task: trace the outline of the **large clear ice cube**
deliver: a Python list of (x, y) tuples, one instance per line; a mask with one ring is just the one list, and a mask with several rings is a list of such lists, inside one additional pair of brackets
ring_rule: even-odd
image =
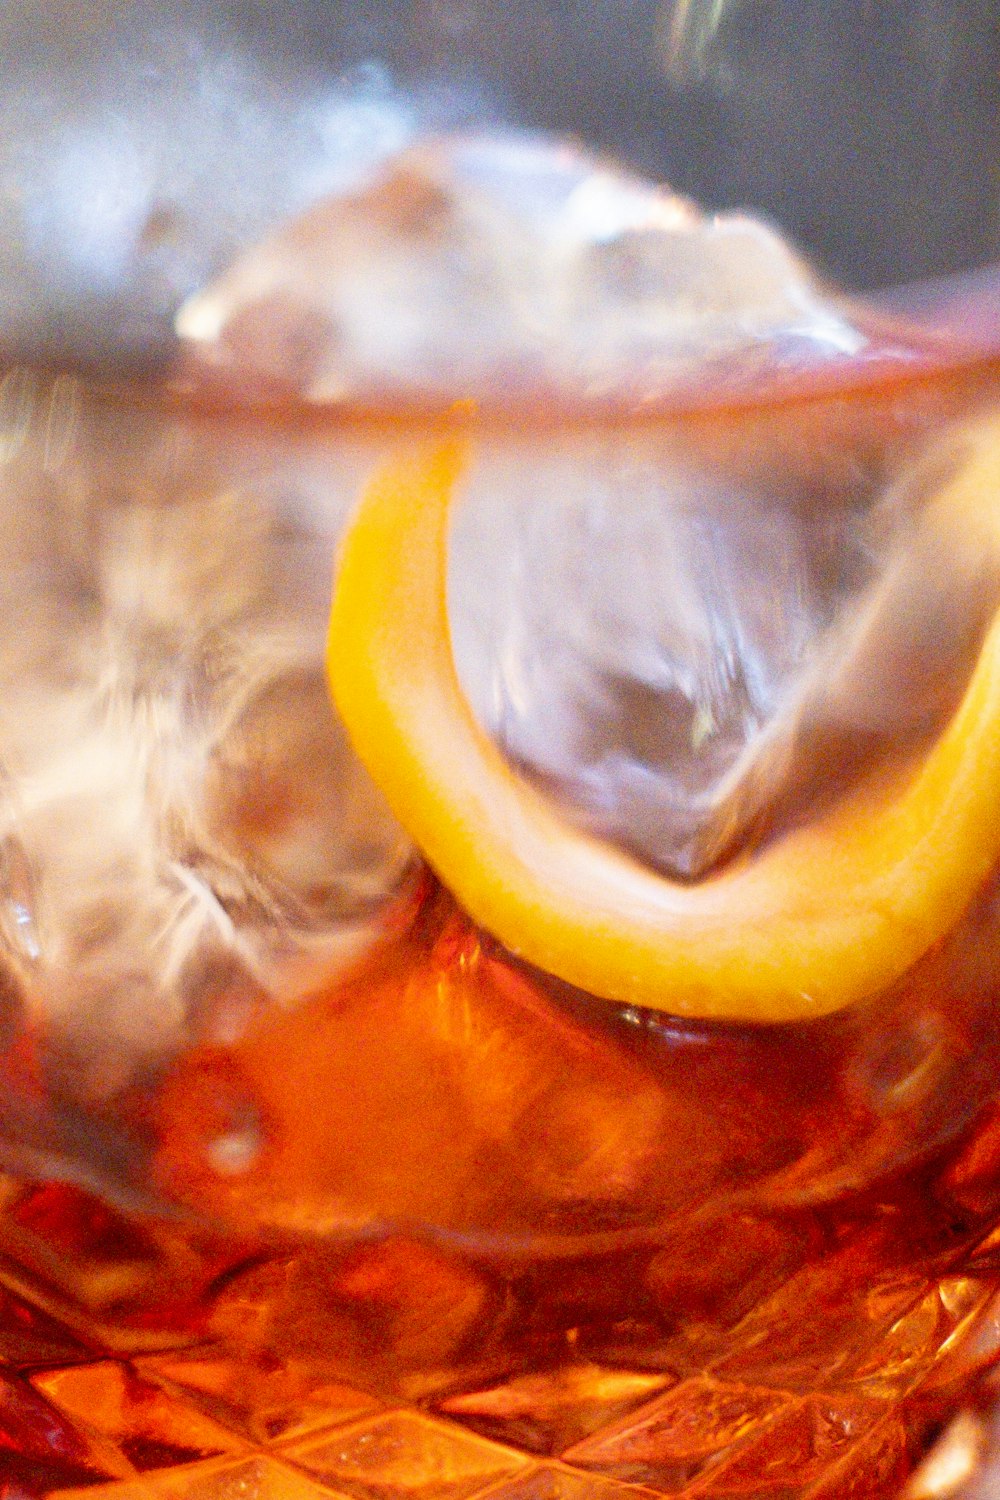
[(774, 231), (742, 214), (703, 216), (687, 201), (565, 144), (526, 136), (430, 139), (386, 159), (361, 185), (318, 202), (235, 262), (231, 269), (181, 307), (176, 326), (197, 364), (258, 393), (291, 392), (312, 401), (476, 398), (491, 402), (545, 392), (566, 400), (652, 399), (728, 361), (782, 365), (861, 352), (866, 337), (817, 285), (810, 271)]

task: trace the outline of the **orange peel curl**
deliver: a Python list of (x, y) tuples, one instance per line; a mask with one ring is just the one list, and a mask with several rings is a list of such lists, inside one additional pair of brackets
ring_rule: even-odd
[[(362, 760), (433, 869), (472, 918), (518, 956), (597, 997), (689, 1017), (756, 1022), (787, 1022), (831, 1012), (873, 995), (897, 980), (957, 922), (1000, 856), (1000, 615), (992, 619), (957, 710), (918, 764), (891, 778), (872, 775), (805, 826), (795, 828), (694, 885), (679, 884), (569, 825), (539, 791), (516, 776), (474, 718), (455, 670), (447, 610), (448, 523), (453, 498), (468, 460), (464, 443), (453, 441), (391, 461), (369, 482), (341, 542), (330, 625), (327, 671), (333, 698)], [(982, 428), (967, 460), (933, 504), (959, 527), (977, 529), (1000, 554), (1000, 426)]]

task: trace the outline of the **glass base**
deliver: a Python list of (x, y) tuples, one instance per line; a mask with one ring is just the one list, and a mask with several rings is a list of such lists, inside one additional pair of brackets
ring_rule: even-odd
[[(626, 1500), (632, 1495), (886, 1498), (898, 1492), (955, 1413), (985, 1409), (1000, 1348), (1000, 1228), (946, 1238), (904, 1263), (899, 1222), (838, 1227), (839, 1245), (728, 1300), (735, 1322), (686, 1314), (652, 1328), (627, 1317), (595, 1327), (524, 1328), (523, 1286), (512, 1275), (498, 1280), (415, 1242), (391, 1240), (333, 1255), (293, 1250), (268, 1254), (197, 1243), (162, 1225), (136, 1226), (71, 1188), (8, 1184), (0, 1266), (0, 1497), (87, 1496), (91, 1500), (316, 1500), (329, 1495), (373, 1500)], [(907, 1491), (913, 1497), (956, 1495), (986, 1442), (975, 1418), (965, 1414)]]

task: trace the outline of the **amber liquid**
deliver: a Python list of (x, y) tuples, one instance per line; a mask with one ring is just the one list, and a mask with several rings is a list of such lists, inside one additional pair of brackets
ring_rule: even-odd
[[(0, 1495), (45, 1496), (105, 1483), (116, 1496), (388, 1497), (396, 1494), (611, 1497), (637, 1486), (661, 1495), (882, 1496), (893, 1493), (958, 1408), (987, 1401), (1000, 1341), (1000, 1119), (989, 1099), (1000, 1051), (995, 974), (985, 957), (995, 934), (995, 892), (880, 1010), (774, 1031), (677, 1025), (608, 1009), (522, 970), (471, 929), (441, 893), (427, 889), (408, 927), (349, 979), (283, 1018), (266, 1016), (237, 1043), (188, 1056), (143, 1099), (154, 1180), (181, 1213), (120, 1212), (70, 1186), (6, 1183), (0, 1267), (3, 1300)], [(217, 1148), (253, 1104), (258, 1160), (236, 1173)], [(411, 1131), (431, 1087), (450, 1106), (439, 1138)], [(393, 1226), (351, 1231), (371, 1191)], [(492, 1159), (484, 1159), (483, 1093), (497, 1121)]]

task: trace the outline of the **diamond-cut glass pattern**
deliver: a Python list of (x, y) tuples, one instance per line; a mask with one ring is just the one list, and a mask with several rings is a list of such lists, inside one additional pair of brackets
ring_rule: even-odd
[(633, 1418), (567, 1451), (566, 1460), (625, 1481), (649, 1485), (664, 1493), (678, 1493), (720, 1454), (732, 1451), (774, 1421), (777, 1415), (794, 1403), (794, 1397), (782, 1392), (720, 1383), (707, 1378), (688, 1380)]
[(656, 1492), (636, 1487), (626, 1486), (599, 1476), (585, 1474), (564, 1464), (544, 1463), (524, 1472), (488, 1491), (489, 1500), (654, 1500)]
[(288, 1456), (335, 1488), (360, 1500), (397, 1500), (418, 1496), (425, 1500), (467, 1500), (500, 1479), (525, 1467), (528, 1461), (515, 1451), (479, 1438), (443, 1422), (415, 1412), (394, 1412), (335, 1434), (309, 1440), (287, 1450)]
[(834, 1397), (808, 1397), (780, 1413), (774, 1420), (761, 1424), (744, 1442), (734, 1444), (732, 1454), (705, 1467), (703, 1489), (713, 1495), (744, 1494), (757, 1488), (764, 1493), (798, 1491), (819, 1480), (858, 1447), (860, 1438), (884, 1417), (884, 1411), (875, 1404), (854, 1403)]
[(481, 1433), (527, 1451), (547, 1455), (558, 1454), (657, 1394), (673, 1381), (669, 1375), (634, 1372), (581, 1363), (534, 1375), (523, 1376), (487, 1390), (456, 1396), (442, 1403), (441, 1409)]
[(140, 1471), (163, 1468), (242, 1449), (245, 1445), (232, 1433), (119, 1362), (101, 1361), (89, 1365), (37, 1374), (32, 1382), (61, 1412), (114, 1441), (129, 1462)]
[(2, 1332), (2, 1356), (4, 1364), (19, 1368), (86, 1360), (93, 1353), (55, 1319), (48, 1316), (42, 1309), (3, 1287), (0, 1281), (0, 1328)]
[(316, 1429), (349, 1423), (363, 1415), (380, 1409), (382, 1404), (374, 1396), (341, 1383), (320, 1381), (306, 1367), (274, 1359), (255, 1361), (230, 1352), (212, 1350), (203, 1353), (154, 1356), (140, 1362), (143, 1372), (176, 1394), (191, 1409), (203, 1411), (225, 1426), (257, 1444), (296, 1439)]
[(6, 1452), (14, 1452), (21, 1458), (43, 1464), (64, 1464), (95, 1478), (127, 1474), (131, 1469), (113, 1445), (75, 1423), (20, 1377), (12, 1375), (0, 1378), (0, 1474)]
[[(981, 1410), (994, 1398), (1000, 1364), (1000, 1256), (993, 1235), (947, 1240), (936, 1261), (904, 1261), (870, 1226), (789, 1273), (727, 1327), (665, 1319), (651, 1341), (648, 1322), (614, 1324), (527, 1343), (509, 1309), (521, 1294), (519, 1281), (492, 1284), (481, 1266), (464, 1276), (433, 1251), (388, 1245), (311, 1265), (306, 1254), (237, 1262), (219, 1281), (228, 1311), (222, 1323), (205, 1314), (204, 1280), (220, 1253), (210, 1245), (195, 1276), (196, 1253), (158, 1244), (155, 1225), (144, 1242), (150, 1266), (162, 1255), (173, 1295), (160, 1321), (128, 1304), (132, 1323), (118, 1339), (105, 1337), (115, 1304), (96, 1295), (103, 1252), (116, 1253), (115, 1215), (102, 1210), (99, 1239), (85, 1248), (87, 1301), (67, 1301), (75, 1270), (49, 1251), (55, 1275), (0, 1260), (0, 1500), (453, 1500), (695, 1500), (885, 1500), (897, 1492), (937, 1431), (955, 1448), (952, 1420), (972, 1388), (981, 1392)], [(319, 1308), (311, 1337), (290, 1350), (285, 1332), (270, 1345), (264, 1292), (279, 1284), (298, 1326), (313, 1312), (310, 1299), (340, 1284), (375, 1290), (365, 1305), (367, 1336), (381, 1340), (369, 1385), (357, 1379), (358, 1341), (339, 1347), (330, 1308)], [(482, 1284), (498, 1315), (480, 1344), (451, 1343), (452, 1363), (443, 1367), (431, 1334), (425, 1371), (411, 1362), (421, 1275), (442, 1306), (450, 1288), (465, 1307), (470, 1286)], [(23, 1216), (19, 1234), (36, 1235), (42, 1206), (55, 1217), (68, 1261), (80, 1250), (72, 1236), (72, 1198), (52, 1195)], [(923, 1460), (918, 1500), (956, 1500), (962, 1489), (936, 1490), (934, 1475), (957, 1472), (945, 1448), (939, 1464)], [(403, 1350), (405, 1380), (385, 1383), (397, 1334)], [(979, 1455), (985, 1445), (983, 1420), (971, 1411), (957, 1432), (976, 1429)], [(584, 1267), (567, 1271), (562, 1292), (599, 1273)], [(427, 1393), (402, 1398), (418, 1374)], [(620, 1351), (642, 1347), (649, 1358), (625, 1360)], [(394, 1284), (393, 1268), (407, 1268), (410, 1285)]]
[(149, 1478), (119, 1486), (61, 1492), (57, 1500), (121, 1500), (330, 1500), (330, 1491), (282, 1462), (270, 1457), (256, 1456), (243, 1461), (201, 1464), (177, 1469)]

